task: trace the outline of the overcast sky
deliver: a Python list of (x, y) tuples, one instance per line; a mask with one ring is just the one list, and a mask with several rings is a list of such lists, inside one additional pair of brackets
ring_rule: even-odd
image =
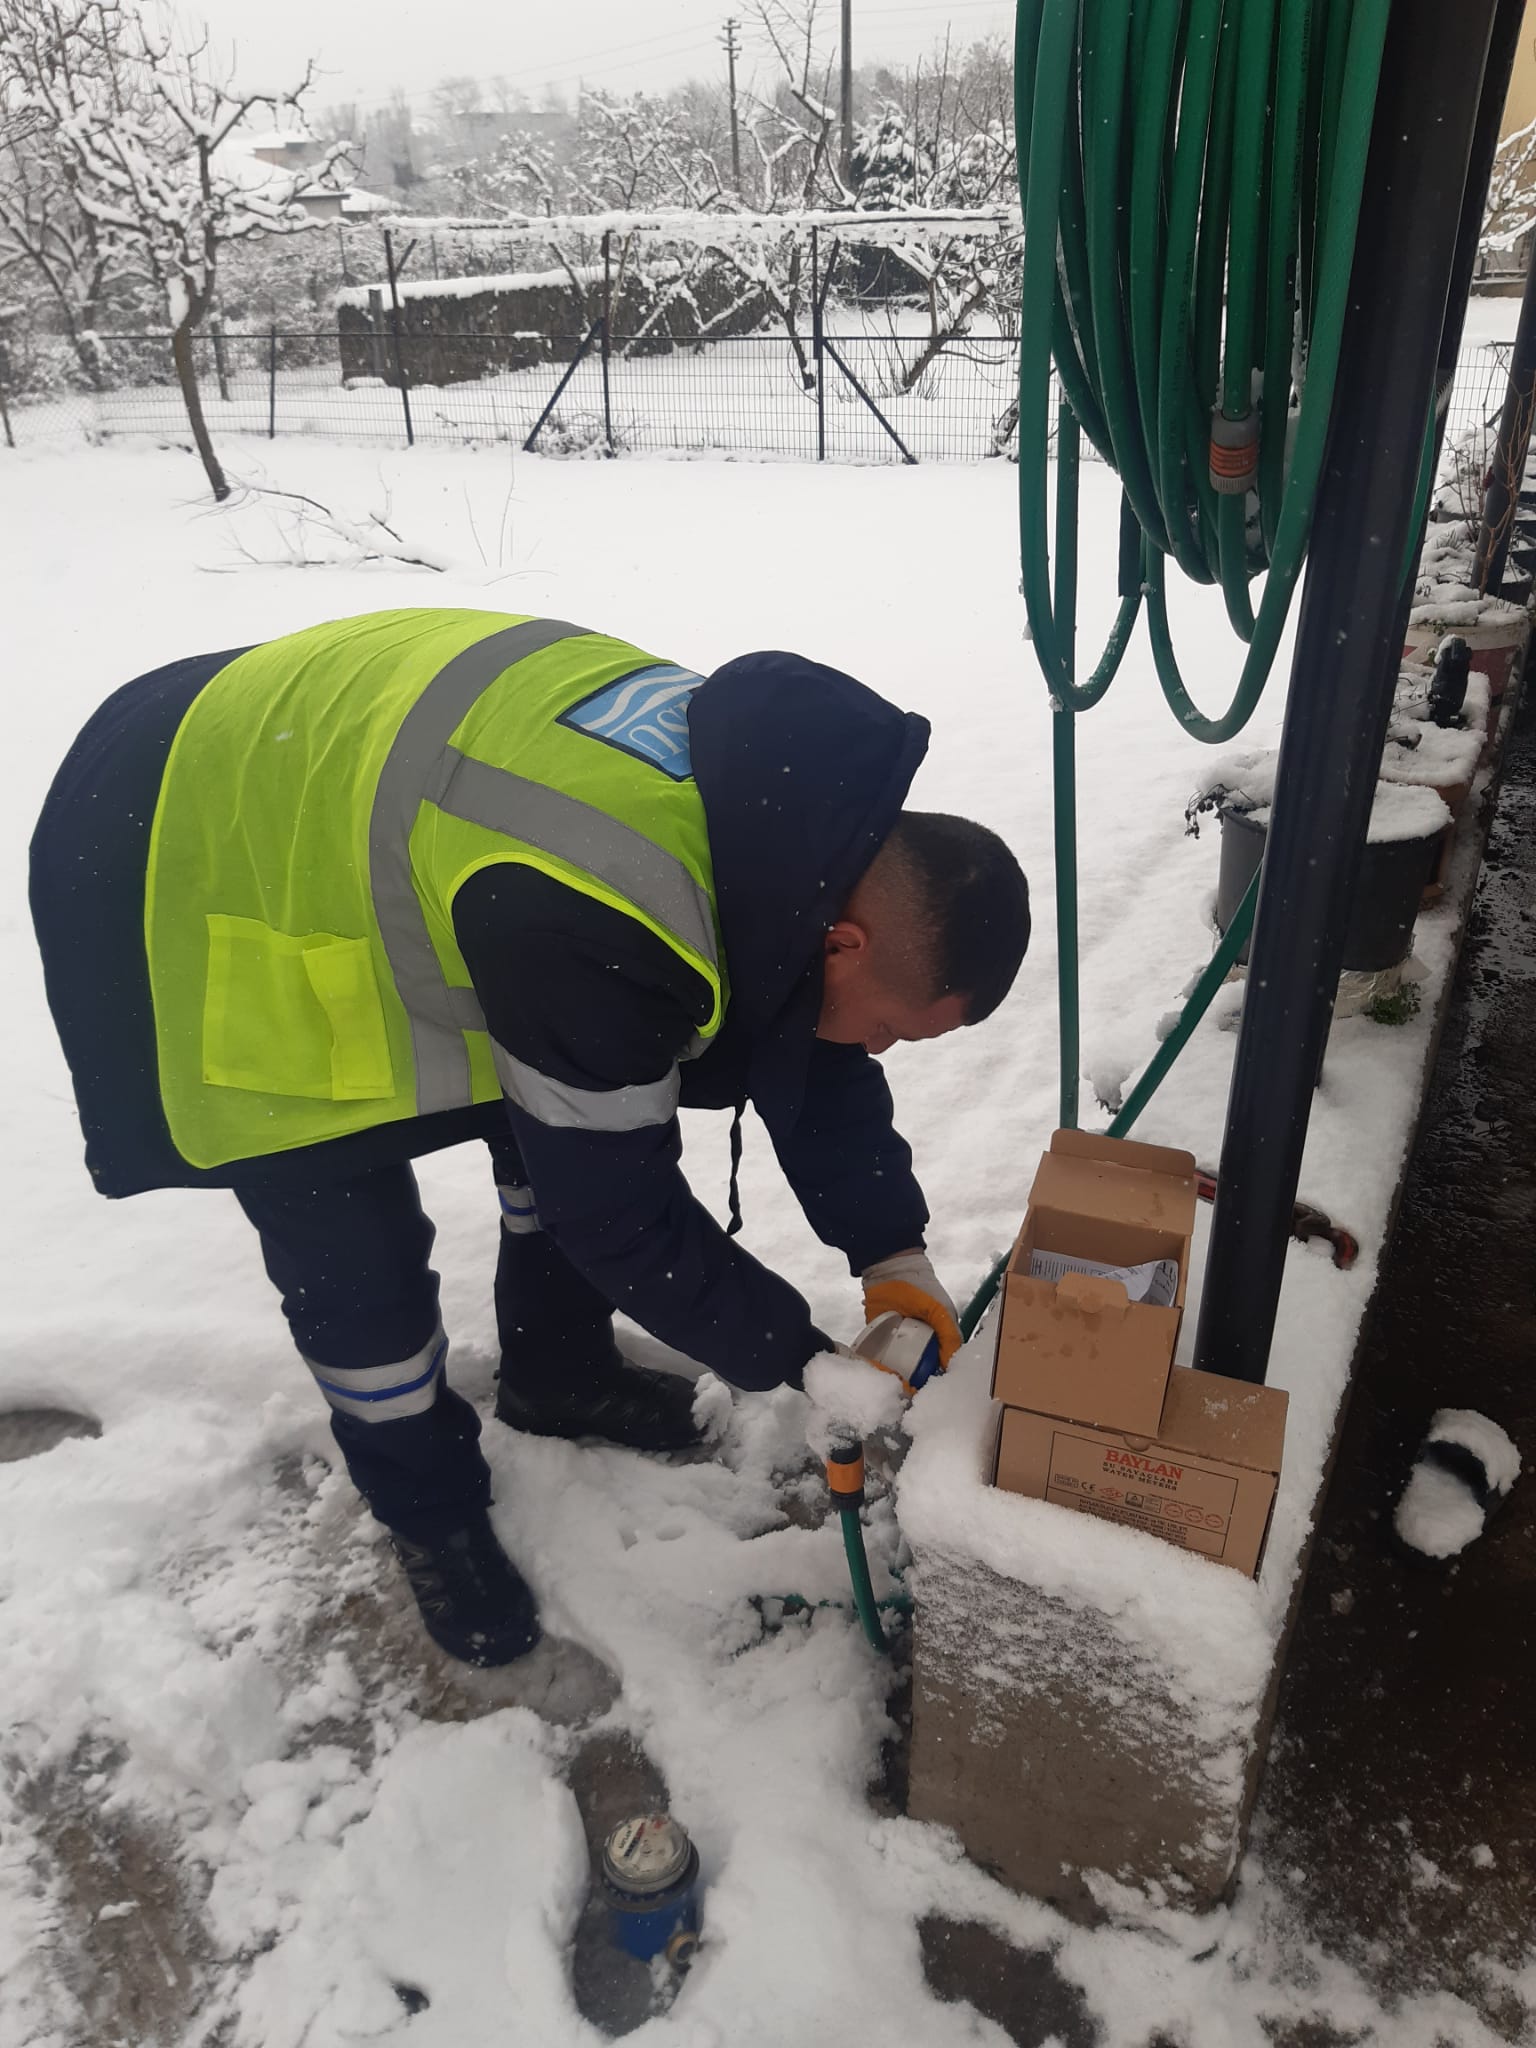
[[(557, 0), (311, 0), (182, 0), (176, 11), (187, 21), (205, 17), (222, 52), (234, 45), (243, 82), (286, 85), (313, 55), (323, 73), (314, 104), (384, 101), (397, 86), (424, 102), (439, 79), (455, 75), (506, 76), (537, 101), (553, 85), (570, 101), (579, 82), (627, 91), (662, 89), (694, 76), (725, 76), (720, 25), (733, 12), (742, 19), (745, 51), (738, 82), (747, 86), (755, 68), (766, 82), (771, 53), (748, 0)], [(993, 32), (1011, 34), (1012, 6), (991, 0), (853, 0), (855, 65), (882, 60), (910, 64), (942, 43), (947, 25), (959, 45)], [(818, 41), (829, 55), (835, 50), (838, 0), (820, 0)]]

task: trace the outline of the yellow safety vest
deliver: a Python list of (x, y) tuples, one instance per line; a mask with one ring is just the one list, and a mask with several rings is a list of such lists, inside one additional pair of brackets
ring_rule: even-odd
[(719, 1030), (728, 996), (704, 811), (689, 765), (686, 704), (701, 679), (621, 641), (557, 621), (457, 609), (367, 614), (284, 637), (235, 658), (195, 698), (174, 739), (157, 804), (148, 866), (145, 925), (162, 1097), (173, 1141), (188, 1163), (204, 1168), (309, 1145), (387, 1122), (497, 1099), (502, 1081), (451, 923), (454, 895), (469, 875), (496, 861), (528, 864), (640, 921), (704, 977), (716, 999), (701, 1042)]

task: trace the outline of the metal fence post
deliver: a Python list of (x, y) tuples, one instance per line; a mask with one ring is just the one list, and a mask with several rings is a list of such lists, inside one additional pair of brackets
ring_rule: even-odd
[(825, 411), (825, 369), (823, 357), (822, 310), (819, 259), (819, 227), (813, 226), (811, 230), (811, 280), (813, 361), (815, 366), (815, 378), (817, 425), (817, 461), (822, 462), (826, 460)]
[(392, 236), (389, 230), (384, 230), (384, 239), (386, 262), (391, 298), (391, 326), (394, 361), (401, 394), (405, 429), (408, 446), (414, 446), (414, 434), (408, 385), (403, 355), (400, 327), (400, 303), (398, 287), (398, 269), (394, 257)]
[(14, 449), (16, 445), (6, 395), (6, 387), (9, 375), (9, 354), (6, 336), (0, 332), (0, 430), (3, 430), (5, 444), (8, 449)]
[(268, 438), (275, 439), (276, 410), (277, 334), (275, 327), (269, 330), (268, 341)]
[(231, 397), (224, 325), (222, 313), (215, 311), (210, 318), (209, 325), (215, 367), (216, 381), (220, 400), (227, 404)]
[(605, 231), (602, 240), (603, 265), (604, 269), (601, 338), (601, 367), (605, 436), (607, 451), (610, 456), (615, 453), (612, 416), (610, 363), (611, 347), (612, 285), (611, 252), (611, 232)]

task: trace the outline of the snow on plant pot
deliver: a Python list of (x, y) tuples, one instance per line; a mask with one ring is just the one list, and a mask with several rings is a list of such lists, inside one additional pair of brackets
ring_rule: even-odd
[[(1490, 757), (1496, 729), (1488, 678), (1484, 672), (1473, 668), (1468, 677), (1458, 725), (1443, 729), (1459, 736), (1475, 735), (1479, 745), (1476, 765), (1480, 765)], [(1426, 665), (1404, 662), (1400, 668), (1388, 738), (1390, 743), (1397, 726), (1405, 722), (1411, 725), (1434, 723), (1430, 706), (1435, 669)], [(1440, 759), (1439, 755), (1425, 755), (1424, 760)], [(1459, 745), (1455, 757), (1461, 759)]]
[(1457, 520), (1429, 529), (1421, 551), (1415, 577), (1415, 602), (1427, 601), (1441, 585), (1471, 585), (1479, 529), (1471, 521)]
[(1523, 653), (1530, 634), (1530, 617), (1524, 606), (1496, 597), (1482, 597), (1468, 585), (1437, 585), (1434, 595), (1414, 605), (1402, 654), (1407, 661), (1433, 661), (1436, 650), (1444, 637), (1453, 633), (1465, 639), (1472, 650), (1475, 667), (1488, 676), (1492, 698), (1497, 701), (1506, 690), (1516, 662)]
[[(1408, 956), (1431, 853), (1451, 819), (1446, 805), (1431, 788), (1379, 782), (1347, 929), (1342, 964), (1346, 971), (1373, 973), (1396, 966)], [(1198, 830), (1198, 813), (1214, 810), (1221, 822), (1221, 856), (1217, 885), (1216, 923), (1225, 932), (1264, 856), (1278, 755), (1273, 749), (1255, 749), (1228, 756), (1216, 763), (1206, 787), (1193, 798), (1185, 813), (1191, 830)]]
[[(1483, 745), (1483, 722), (1473, 715), (1460, 725), (1443, 727), (1425, 718), (1394, 715), (1384, 747), (1380, 779), (1383, 784), (1431, 791), (1443, 802), (1451, 820), (1459, 817), (1470, 795)], [(1430, 848), (1424, 882), (1427, 900), (1435, 900), (1443, 889), (1445, 868), (1450, 856), (1454, 835), (1450, 824)]]

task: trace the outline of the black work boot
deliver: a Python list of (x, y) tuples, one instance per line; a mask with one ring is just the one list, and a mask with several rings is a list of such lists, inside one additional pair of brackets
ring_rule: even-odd
[(659, 1452), (692, 1448), (703, 1440), (704, 1432), (693, 1419), (694, 1384), (681, 1376), (630, 1364), (616, 1350), (603, 1368), (575, 1367), (567, 1374), (555, 1363), (537, 1378), (521, 1370), (514, 1381), (505, 1360), (497, 1392), (495, 1412), (498, 1420), (527, 1433), (571, 1439), (593, 1438), (640, 1451)]
[(505, 1554), (485, 1515), (431, 1543), (413, 1541), (391, 1531), (391, 1544), (405, 1572), (426, 1629), (433, 1641), (451, 1656), (477, 1667), (505, 1665), (529, 1652), (542, 1638), (534, 1595)]
[[(502, 1360), (495, 1412), (500, 1421), (525, 1432), (569, 1439), (594, 1438), (641, 1451), (660, 1452), (693, 1448), (704, 1436), (692, 1420), (693, 1385), (682, 1377), (628, 1364), (613, 1343), (611, 1306), (570, 1263), (537, 1224), (504, 1225), (494, 1287)], [(530, 1189), (505, 1186), (507, 1175), (522, 1168), (504, 1157), (497, 1163), (505, 1217), (515, 1202), (532, 1199)]]

